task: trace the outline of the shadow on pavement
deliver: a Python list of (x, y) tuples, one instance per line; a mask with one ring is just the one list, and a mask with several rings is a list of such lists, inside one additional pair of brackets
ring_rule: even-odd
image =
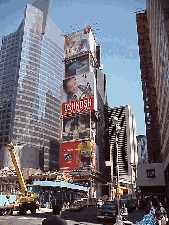
[[(28, 213), (22, 216), (27, 217), (31, 217), (44, 218), (48, 218), (52, 216), (52, 212), (41, 212), (43, 213), (38, 213), (34, 214)], [(21, 216), (18, 212), (18, 214), (12, 216), (16, 216), (15, 217), (17, 216), (20, 217)]]
[(136, 224), (136, 220), (137, 222), (141, 220), (142, 220), (144, 215), (145, 215), (145, 211), (144, 210), (140, 210), (138, 211), (134, 211), (130, 213), (129, 214), (129, 221), (130, 221), (135, 224)]

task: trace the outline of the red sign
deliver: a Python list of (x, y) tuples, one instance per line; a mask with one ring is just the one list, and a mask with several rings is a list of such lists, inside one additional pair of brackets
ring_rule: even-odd
[(88, 141), (82, 140), (84, 141), (69, 142), (65, 143), (61, 143), (61, 147), (60, 164), (60, 170), (68, 170), (68, 171), (81, 169), (85, 169), (92, 164), (92, 155), (93, 145), (91, 141), (90, 140)]
[(82, 142), (80, 141), (75, 141), (77, 142), (73, 142), (61, 143), (61, 147), (60, 164), (60, 170), (73, 170), (77, 167), (78, 167), (79, 162), (78, 155), (78, 145)]
[(62, 115), (68, 115), (74, 113), (79, 113), (81, 112), (94, 110), (94, 97), (90, 97), (88, 98), (84, 98), (80, 100), (76, 100), (71, 102), (63, 103), (62, 106)]

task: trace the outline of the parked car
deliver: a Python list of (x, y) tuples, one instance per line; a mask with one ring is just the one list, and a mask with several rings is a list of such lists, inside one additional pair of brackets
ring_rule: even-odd
[(83, 209), (82, 205), (78, 202), (76, 202), (72, 203), (69, 207), (69, 211), (83, 211)]
[(86, 207), (86, 203), (82, 200), (78, 200), (76, 201), (75, 202), (75, 203), (79, 203), (80, 204), (82, 208)]
[(108, 220), (115, 221), (116, 219), (117, 213), (118, 215), (118, 210), (116, 202), (106, 202), (106, 203), (102, 205), (99, 209), (97, 214), (97, 218), (99, 222), (103, 220)]

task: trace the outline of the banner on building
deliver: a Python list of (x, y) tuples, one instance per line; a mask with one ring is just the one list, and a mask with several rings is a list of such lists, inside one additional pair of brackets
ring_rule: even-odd
[(61, 143), (61, 153), (60, 166), (60, 170), (81, 170), (79, 169), (86, 170), (90, 167), (93, 167), (94, 160), (96, 160), (92, 158), (95, 157), (95, 152), (93, 149), (93, 142), (90, 140), (84, 140), (80, 141), (64, 143)]
[(80, 100), (69, 102), (62, 104), (62, 115), (68, 115), (74, 113), (78, 113), (88, 111), (94, 110), (94, 97), (90, 97), (92, 98), (84, 98), (81, 100)]
[(85, 113), (80, 115), (76, 114), (76, 115), (71, 117), (67, 117), (63, 118), (63, 129), (62, 138), (62, 142), (66, 142), (80, 140), (89, 140), (90, 138), (90, 113)]
[(93, 97), (94, 95), (94, 75), (91, 71), (91, 73), (85, 73), (81, 75), (77, 75), (70, 78), (65, 79), (63, 82), (63, 103), (68, 102), (70, 102), (76, 100), (80, 100), (84, 98)]
[(79, 75), (90, 71), (89, 66), (89, 54), (87, 54), (77, 57), (72, 58), (65, 60), (65, 78), (67, 78), (71, 77), (75, 75)]
[(65, 57), (70, 57), (77, 54), (84, 52), (89, 50), (89, 33), (91, 32), (91, 28), (90, 27), (86, 27), (88, 28), (85, 28), (76, 32), (74, 32), (65, 37), (65, 43), (64, 47), (65, 53)]

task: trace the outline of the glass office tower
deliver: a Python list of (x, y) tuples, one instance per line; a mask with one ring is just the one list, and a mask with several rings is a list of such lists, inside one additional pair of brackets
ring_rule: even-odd
[(64, 66), (62, 62), (63, 56), (63, 48), (64, 40), (59, 29), (48, 16), (49, 0), (45, 1), (36, 1), (32, 6), (27, 4), (25, 11), (25, 16), (20, 26), (17, 31), (7, 36), (3, 36), (0, 54), (0, 142), (1, 154), (0, 167), (8, 166), (8, 158), (5, 146), (7, 142), (12, 141), (15, 146), (21, 146), (18, 153), (22, 159), (20, 163), (22, 167), (40, 168), (44, 170), (54, 170), (59, 169), (60, 139), (60, 122), (61, 108), (60, 89), (64, 76)]

